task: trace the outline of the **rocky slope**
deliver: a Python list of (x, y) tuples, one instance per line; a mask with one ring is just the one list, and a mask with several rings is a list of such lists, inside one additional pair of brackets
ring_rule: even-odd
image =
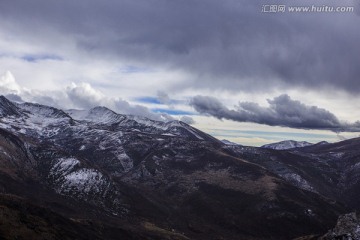
[[(325, 148), (282, 151), (226, 144), (182, 122), (176, 121), (165, 123), (134, 116), (121, 115), (103, 107), (97, 107), (87, 111), (72, 110), (66, 111), (31, 103), (16, 104), (0, 96), (0, 189), (5, 194), (13, 196), (21, 202), (30, 202), (43, 211), (60, 218), (65, 227), (69, 224), (99, 239), (119, 239), (118, 232), (125, 239), (288, 239), (309, 234), (321, 234), (333, 227), (338, 216), (348, 211), (346, 206), (359, 207), (355, 200), (358, 183), (357, 156), (353, 147), (333, 147), (339, 150)], [(50, 227), (49, 219), (36, 215), (34, 219)], [(351, 196), (342, 199), (338, 192), (341, 187)], [(22, 210), (15, 206), (11, 211), (5, 203), (4, 212), (14, 211), (20, 214)], [(18, 224), (21, 218), (14, 218), (6, 224)], [(340, 159), (345, 159), (346, 165), (339, 164)], [(63, 234), (72, 238), (71, 231)], [(3, 231), (4, 236), (14, 236)], [(34, 214), (24, 211), (25, 216)]]
[(297, 187), (325, 196), (339, 202), (343, 203), (352, 209), (360, 210), (360, 204), (358, 200), (360, 196), (360, 167), (360, 138), (356, 138), (332, 144), (326, 143), (315, 144), (307, 147), (291, 149), (284, 151), (280, 151), (268, 149), (245, 147), (231, 147), (231, 151), (235, 152), (234, 155), (239, 156), (246, 160), (259, 164), (278, 176)]

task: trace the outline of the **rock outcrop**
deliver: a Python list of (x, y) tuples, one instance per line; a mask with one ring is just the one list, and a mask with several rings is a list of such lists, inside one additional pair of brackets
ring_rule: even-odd
[(323, 240), (359, 240), (360, 238), (360, 220), (358, 216), (354, 211), (353, 213), (351, 213), (340, 216), (334, 229), (331, 230), (326, 234), (319, 239)]

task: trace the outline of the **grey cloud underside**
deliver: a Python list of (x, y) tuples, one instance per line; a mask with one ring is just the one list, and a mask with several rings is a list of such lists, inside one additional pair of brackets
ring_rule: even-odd
[(266, 107), (260, 106), (259, 104), (251, 102), (240, 102), (233, 111), (225, 106), (216, 98), (207, 96), (197, 96), (193, 98), (190, 104), (194, 107), (195, 110), (202, 114), (206, 114), (221, 119), (226, 119), (241, 122), (248, 122), (268, 125), (271, 126), (278, 126), (302, 129), (330, 130), (336, 132), (360, 132), (360, 122), (356, 122), (351, 124), (342, 122), (332, 113), (327, 110), (314, 106), (309, 106), (295, 100), (292, 100), (288, 95), (284, 94), (267, 101), (270, 106)]
[[(195, 87), (217, 87), (236, 91), (249, 89), (260, 90), (282, 87), (333, 88), (341, 89), (356, 94), (360, 89), (360, 84), (357, 84), (360, 74), (360, 46), (359, 17), (356, 13), (330, 14), (289, 14), (265, 14), (260, 12), (262, 4), (269, 3), (250, 0), (210, 0), (206, 1), (160, 0), (107, 0), (103, 1), (87, 0), (65, 0), (56, 2), (41, 0), (26, 1), (15, 0), (0, 2), (2, 24), (11, 23), (13, 28), (19, 29), (24, 39), (29, 36), (38, 38), (45, 42), (49, 29), (62, 33), (75, 41), (80, 52), (90, 53), (97, 57), (109, 57), (117, 60), (130, 59), (145, 65), (152, 65), (179, 69), (191, 74), (191, 80), (183, 85)], [(338, 1), (326, 0), (317, 0), (316, 5), (339, 5)], [(293, 5), (315, 4), (309, 1), (292, 1)], [(340, 4), (353, 6), (354, 2), (345, 0)], [(30, 26), (36, 26), (38, 36), (34, 36)]]

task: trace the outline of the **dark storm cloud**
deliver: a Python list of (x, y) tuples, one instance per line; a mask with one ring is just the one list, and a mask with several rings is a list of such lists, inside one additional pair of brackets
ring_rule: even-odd
[(226, 119), (241, 122), (248, 122), (268, 125), (271, 126), (278, 126), (302, 129), (307, 129), (330, 130), (336, 132), (356, 132), (360, 131), (360, 121), (352, 124), (342, 122), (332, 113), (325, 109), (314, 106), (309, 106), (295, 100), (292, 100), (288, 95), (284, 94), (267, 101), (268, 101), (269, 107), (263, 107), (256, 103), (250, 102), (241, 102), (237, 105), (235, 110), (229, 109), (225, 106), (216, 98), (207, 96), (197, 96), (192, 99), (191, 104), (198, 113), (210, 115), (219, 119)]
[[(280, 87), (335, 88), (357, 94), (360, 89), (358, 82), (360, 75), (360, 47), (359, 16), (354, 13), (287, 13), (269, 14), (261, 13), (261, 5), (269, 3), (250, 0), (209, 0), (205, 1), (185, 0), (106, 0), (102, 1), (88, 0), (65, 0), (59, 1), (37, 0), (28, 1), (22, 0), (0, 1), (0, 25), (6, 25), (6, 29), (16, 29), (21, 39), (37, 39), (40, 43), (46, 41), (57, 41), (49, 37), (55, 31), (75, 41), (79, 51), (99, 58), (126, 59), (152, 65), (182, 70), (191, 74), (190, 81), (183, 86), (204, 87), (217, 87), (236, 91), (241, 90), (262, 90)], [(330, 0), (304, 1), (286, 1), (286, 5), (353, 5), (352, 1), (334, 1)]]

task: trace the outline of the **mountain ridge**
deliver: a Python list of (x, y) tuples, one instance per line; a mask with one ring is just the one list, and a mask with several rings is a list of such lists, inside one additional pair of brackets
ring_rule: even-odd
[(297, 148), (307, 147), (312, 145), (314, 144), (304, 141), (286, 140), (284, 141), (282, 141), (274, 143), (268, 144), (262, 146), (260, 147), (265, 148), (277, 150), (287, 150)]
[[(38, 105), (25, 104), (24, 109), (14, 104), (20, 115), (15, 118), (10, 114), (3, 116), (0, 121), (0, 186), (4, 191), (41, 204), (68, 219), (85, 219), (91, 221), (99, 220), (112, 233), (118, 232), (113, 226), (106, 225), (108, 221), (125, 226), (128, 231), (127, 239), (141, 239), (134, 231), (151, 239), (234, 239), (234, 235), (239, 239), (288, 239), (312, 233), (320, 234), (333, 227), (339, 215), (348, 212), (347, 207), (332, 199), (341, 200), (331, 188), (334, 184), (326, 178), (337, 178), (337, 174), (324, 167), (329, 161), (328, 153), (312, 153), (293, 151), (281, 151), (237, 145), (227, 145), (207, 134), (180, 121), (164, 123), (140, 117), (121, 115), (103, 108), (95, 108), (94, 118), (91, 122), (85, 114), (72, 118), (69, 112)], [(355, 204), (356, 194), (343, 202)], [(330, 155), (335, 164), (341, 155)], [(316, 162), (322, 168), (309, 171)], [(110, 114), (103, 122), (100, 112)], [(349, 172), (352, 182), (357, 173)], [(354, 165), (353, 159), (353, 155), (349, 155), (349, 161)], [(356, 184), (347, 190), (351, 193)]]

